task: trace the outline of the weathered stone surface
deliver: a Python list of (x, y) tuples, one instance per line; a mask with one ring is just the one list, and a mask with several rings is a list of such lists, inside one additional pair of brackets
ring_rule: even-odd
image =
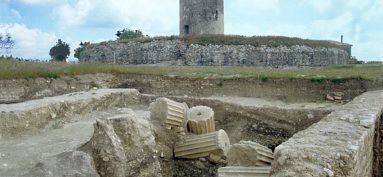
[(188, 113), (187, 119), (188, 117), (188, 130), (193, 133), (196, 134), (204, 134), (208, 133), (215, 132), (215, 127), (214, 112), (211, 108), (204, 106), (197, 106), (189, 109), (187, 115)]
[(228, 136), (224, 130), (219, 130), (219, 131), (211, 133), (199, 135), (187, 135), (183, 141), (176, 143), (174, 151), (176, 158), (196, 159), (202, 157), (207, 157), (214, 158), (213, 160), (220, 160), (215, 158), (219, 158), (225, 157), (230, 147), (230, 142)]
[(223, 167), (218, 169), (218, 177), (269, 177), (271, 167), (247, 167), (233, 166), (229, 166), (227, 167)]
[(93, 155), (98, 172), (101, 176), (114, 177), (124, 176), (125, 177), (133, 177), (138, 176), (143, 177), (162, 176), (161, 166), (159, 160), (159, 159), (163, 153), (156, 150), (157, 146), (152, 128), (148, 120), (137, 118), (134, 113), (131, 111), (126, 114), (111, 117), (105, 120), (98, 120), (95, 124), (95, 134), (90, 142)]
[(85, 49), (80, 55), (80, 62), (93, 62), (123, 64), (151, 64), (174, 65), (187, 65), (204, 66), (208, 65), (221, 66), (256, 66), (277, 67), (300, 66), (324, 66), (338, 64), (346, 64), (350, 57), (347, 51), (335, 48), (313, 48), (305, 46), (277, 47), (258, 46), (246, 45), (207, 45), (189, 44), (180, 40), (160, 40), (156, 41), (143, 43), (136, 42), (124, 43), (120, 43), (116, 41), (106, 42), (98, 44), (92, 44), (92, 46)]
[(240, 143), (232, 145), (229, 150), (227, 156), (227, 161), (229, 166), (236, 166), (251, 167), (255, 167), (270, 166), (273, 160), (273, 155), (272, 151), (268, 148), (257, 143), (256, 143), (249, 141), (241, 141)]
[(275, 160), (272, 165), (271, 177), (278, 177), (313, 176), (322, 177), (333, 176), (357, 177), (371, 177), (373, 173), (373, 153), (375, 130), (376, 125), (373, 124), (366, 126), (360, 122), (378, 122), (383, 110), (383, 91), (376, 91), (372, 92), (368, 92), (356, 98), (351, 102), (339, 109), (333, 112), (319, 122), (306, 129), (296, 134), (286, 142), (282, 144), (275, 149)]
[(162, 125), (163, 124), (166, 128), (171, 129), (186, 128), (187, 119), (186, 116), (188, 108), (187, 104), (185, 103), (179, 103), (169, 99), (165, 98), (158, 98), (156, 101), (150, 104), (151, 118), (153, 120), (159, 121)]
[(181, 36), (197, 34), (224, 34), (224, 5), (223, 0), (192, 0), (194, 1), (186, 0), (180, 0), (180, 34)]
[(164, 153), (158, 149), (153, 130), (148, 120), (142, 119), (137, 118), (132, 111), (132, 113), (125, 115), (117, 116), (109, 118), (117, 135), (120, 139), (127, 159), (127, 168), (125, 176), (129, 176), (133, 177), (138, 176), (143, 177), (162, 176), (161, 167), (160, 168), (159, 158), (161, 158), (161, 153)]
[(39, 163), (32, 169), (26, 174), (22, 177), (29, 177), (33, 176), (44, 177), (55, 177), (59, 176), (72, 177), (99, 177), (99, 176), (94, 166), (92, 157), (86, 153), (79, 151), (72, 152), (66, 152), (49, 158), (44, 160)]
[(127, 173), (127, 158), (125, 154), (123, 146), (120, 139), (115, 132), (110, 120), (98, 120), (94, 125), (95, 130), (91, 141), (92, 155), (94, 159), (97, 170), (101, 177), (125, 177)]
[(46, 98), (37, 100), (33, 100), (15, 104), (6, 105), (0, 104), (0, 137), (5, 137), (17, 135), (27, 132), (36, 131), (47, 125), (50, 121), (71, 116), (75, 114), (81, 114), (88, 113), (95, 110), (103, 110), (118, 106), (125, 106), (131, 104), (136, 104), (140, 102), (139, 97), (139, 91), (132, 89), (101, 89), (84, 92), (80, 92), (59, 96)]

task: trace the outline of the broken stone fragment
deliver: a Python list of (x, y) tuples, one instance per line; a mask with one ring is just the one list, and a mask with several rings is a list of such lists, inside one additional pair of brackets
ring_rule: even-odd
[(138, 176), (143, 177), (151, 177), (154, 175), (160, 177), (162, 176), (161, 165), (158, 157), (166, 158), (171, 156), (171, 150), (169, 153), (157, 150), (158, 147), (152, 126), (148, 120), (142, 118), (138, 118), (131, 109), (125, 111), (126, 113), (108, 118), (104, 120), (96, 120), (94, 135), (90, 141), (92, 154), (99, 174), (106, 177), (134, 177)]
[(203, 157), (210, 157), (212, 153), (215, 158), (217, 156), (221, 158), (221, 159), (225, 157), (230, 147), (230, 142), (228, 136), (224, 130), (219, 130), (219, 131), (211, 133), (199, 135), (187, 135), (183, 141), (176, 143), (174, 153), (175, 153), (175, 157), (179, 158), (192, 159), (197, 159)]
[(229, 150), (227, 156), (227, 161), (229, 166), (237, 166), (250, 167), (254, 166), (258, 167), (265, 166), (270, 166), (274, 159), (273, 156), (272, 150), (266, 147), (254, 142), (248, 141), (241, 141), (240, 143), (232, 145)]
[(150, 104), (151, 119), (157, 121), (158, 121), (164, 126), (169, 129), (176, 129), (180, 127), (185, 128), (186, 128), (187, 119), (186, 118), (188, 107), (186, 103), (179, 103), (175, 101), (165, 98), (158, 98), (156, 101)]
[(215, 130), (214, 112), (210, 107), (202, 106), (198, 106), (196, 107), (190, 108), (188, 112), (188, 123), (187, 123), (189, 131), (195, 134), (204, 134), (212, 132), (216, 131)]
[(97, 170), (101, 177), (109, 177), (107, 176), (116, 177), (124, 177), (126, 173), (126, 165), (127, 159), (125, 155), (124, 149), (120, 139), (115, 132), (110, 120), (97, 120), (94, 126), (94, 134), (91, 140), (92, 153), (95, 163)]
[(218, 177), (269, 177), (271, 168), (270, 166), (264, 167), (247, 167), (233, 166), (230, 166), (226, 167), (222, 167), (218, 169)]

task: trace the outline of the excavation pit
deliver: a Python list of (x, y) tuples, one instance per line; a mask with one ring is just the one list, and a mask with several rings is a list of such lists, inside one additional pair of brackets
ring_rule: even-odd
[[(145, 164), (154, 160), (161, 167), (163, 176), (216, 176), (218, 168), (226, 166), (224, 162), (210, 162), (208, 158), (201, 158), (190, 160), (174, 158), (172, 150), (174, 134), (166, 134), (173, 130), (164, 130), (150, 120), (149, 104), (159, 97), (158, 96), (141, 94), (134, 90), (118, 89), (116, 90), (97, 90), (89, 92), (74, 93), (57, 97), (7, 105), (0, 105), (0, 124), (1, 128), (0, 153), (6, 155), (0, 159), (0, 172), (7, 176), (40, 175), (37, 173), (50, 168), (45, 159), (49, 159), (68, 151), (79, 151), (90, 154), (88, 141), (92, 138), (94, 129), (93, 125), (97, 119), (107, 118), (129, 114), (131, 108), (136, 115), (135, 119), (150, 122), (150, 130), (157, 144), (150, 148), (143, 147), (144, 154), (141, 158), (148, 158), (136, 163)], [(190, 97), (167, 97), (173, 100), (187, 103), (189, 107), (201, 105), (211, 107), (214, 112), (216, 130), (222, 129), (226, 131), (232, 144), (237, 143), (242, 140), (256, 142), (272, 149), (287, 141), (296, 133), (307, 129), (312, 125), (317, 123), (333, 111), (343, 109), (341, 105), (330, 103), (287, 103), (253, 98), (233, 97), (210, 97), (206, 98)], [(376, 169), (380, 169), (381, 155), (375, 155), (376, 159), (375, 165)], [(149, 166), (144, 168), (143, 172), (159, 172)], [(123, 129), (115, 128), (116, 134)], [(129, 152), (125, 152), (129, 160)], [(140, 154), (141, 150), (135, 153)], [(103, 160), (110, 160), (108, 157)], [(375, 147), (380, 147), (377, 143)]]

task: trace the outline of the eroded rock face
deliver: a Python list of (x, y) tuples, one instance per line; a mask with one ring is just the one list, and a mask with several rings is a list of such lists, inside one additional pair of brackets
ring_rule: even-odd
[(163, 153), (157, 150), (157, 145), (155, 139), (155, 137), (150, 124), (148, 120), (136, 118), (135, 114), (131, 111), (126, 114), (113, 117), (103, 120), (98, 120), (95, 124), (95, 130), (94, 135), (91, 141), (91, 147), (98, 173), (103, 177), (133, 177), (138, 176), (143, 177), (162, 176), (161, 166), (159, 159)]
[(72, 177), (99, 177), (94, 166), (92, 157), (86, 153), (79, 151), (75, 151), (73, 152), (67, 152), (51, 157), (48, 159), (44, 160), (39, 163), (32, 169), (26, 174), (22, 176), (25, 177), (36, 176), (41, 177), (55, 177), (59, 176)]

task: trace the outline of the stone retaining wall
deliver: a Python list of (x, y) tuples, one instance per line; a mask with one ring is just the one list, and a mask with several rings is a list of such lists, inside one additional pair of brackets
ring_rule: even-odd
[(89, 45), (81, 54), (79, 58), (80, 62), (96, 62), (113, 64), (145, 64), (168, 65), (181, 65), (204, 66), (254, 66), (277, 67), (304, 66), (323, 66), (341, 64), (346, 64), (350, 58), (349, 53), (343, 49), (333, 48), (322, 48), (324, 47), (313, 48), (306, 46), (295, 46), (287, 47), (283, 46), (275, 47), (244, 45), (204, 45), (192, 44), (179, 40), (161, 40), (144, 43), (137, 42), (121, 43), (116, 41), (112, 41)]
[[(377, 156), (374, 166), (374, 146), (378, 145), (375, 140), (376, 122), (380, 122), (383, 108), (383, 91), (376, 91), (372, 92), (368, 92), (356, 98), (352, 101), (338, 110), (333, 112), (322, 120), (303, 131), (297, 133), (291, 139), (277, 147), (275, 151), (275, 161), (272, 167), (272, 177), (284, 177), (307, 176), (325, 177), (329, 176), (356, 177), (369, 177), (373, 176), (373, 168), (378, 169), (381, 158)], [(375, 156), (377, 155), (377, 151), (375, 151)]]

